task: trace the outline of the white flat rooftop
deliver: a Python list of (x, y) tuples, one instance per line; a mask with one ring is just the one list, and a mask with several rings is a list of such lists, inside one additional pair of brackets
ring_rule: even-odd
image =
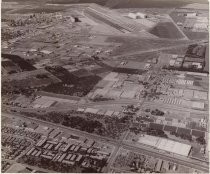
[(187, 144), (185, 144), (170, 140), (163, 138), (147, 135), (143, 135), (145, 136), (140, 137), (138, 141), (140, 143), (147, 145), (152, 146), (158, 149), (162, 150), (176, 154), (184, 156), (188, 156), (190, 152), (191, 148), (191, 146)]

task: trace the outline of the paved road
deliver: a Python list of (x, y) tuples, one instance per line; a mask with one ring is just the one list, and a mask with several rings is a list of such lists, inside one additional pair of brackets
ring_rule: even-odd
[[(19, 111), (28, 111), (28, 112), (32, 111), (32, 112), (40, 110), (40, 111), (44, 111), (48, 112), (53, 111), (68, 111), (72, 109), (77, 109), (78, 107), (85, 108), (85, 107), (109, 105), (115, 105), (113, 104), (120, 105), (130, 105), (128, 104), (136, 105), (142, 102), (142, 100), (132, 100), (128, 99), (130, 100), (117, 100), (109, 101), (95, 102), (91, 102), (83, 104), (72, 104), (68, 106), (64, 105), (63, 107), (61, 106), (58, 107), (60, 108), (55, 107), (51, 107), (42, 109), (27, 108), (23, 108), (12, 106), (3, 105), (3, 109), (11, 109)], [(192, 112), (202, 114), (206, 114), (207, 112), (208, 111), (197, 110), (185, 107), (184, 109), (183, 106), (172, 105), (160, 102), (146, 101), (143, 103), (146, 105), (159, 106), (171, 109), (172, 108), (176, 109), (176, 110)]]
[(176, 163), (193, 168), (206, 172), (210, 171), (209, 170), (208, 165), (206, 162), (205, 164), (199, 161), (185, 157), (180, 156), (176, 155), (176, 156), (172, 154), (167, 154), (156, 150), (143, 145), (140, 145), (139, 143), (138, 147), (136, 147), (127, 143), (123, 143), (121, 147), (122, 147), (126, 149), (138, 152), (151, 156), (163, 159), (164, 160), (165, 160)]
[[(38, 124), (45, 125), (49, 127), (60, 128), (60, 130), (62, 130), (75, 133), (76, 134), (83, 136), (88, 137), (97, 141), (108, 143), (115, 146), (116, 148), (117, 149), (113, 152), (116, 154), (120, 146), (126, 149), (138, 152), (156, 157), (175, 162), (176, 163), (188, 166), (196, 169), (201, 170), (205, 172), (208, 172), (208, 164), (203, 164), (200, 162), (196, 160), (185, 157), (177, 156), (172, 155), (157, 151), (157, 149), (154, 149), (147, 146), (142, 145), (138, 145), (138, 147), (135, 146), (131, 144), (129, 144), (121, 140), (116, 140), (106, 137), (102, 137), (98, 135), (92, 134), (78, 130), (67, 127), (60, 125), (44, 121), (32, 118), (29, 118), (25, 116), (20, 115), (16, 115), (4, 113), (2, 113), (3, 116), (10, 117), (19, 117), (26, 120), (38, 123)], [(113, 154), (112, 157), (111, 162), (113, 162), (114, 156)]]
[[(55, 107), (52, 107), (43, 109), (25, 108), (15, 107), (11, 107), (5, 106), (4, 108), (14, 109), (22, 111), (35, 111), (37, 110), (50, 112), (48, 111), (68, 111), (72, 109), (76, 109), (79, 107), (83, 108), (87, 107), (91, 107), (107, 105), (128, 105), (133, 104), (131, 105), (136, 105), (142, 102), (143, 101), (137, 100), (112, 100), (114, 101), (109, 101), (97, 102), (93, 102), (82, 104), (71, 104), (71, 106), (60, 106), (59, 108)], [(160, 106), (165, 108), (172, 109), (172, 108), (177, 110), (184, 111), (192, 112), (200, 114), (206, 114), (207, 112), (208, 111), (197, 110), (181, 106), (166, 104), (167, 103), (149, 101), (145, 101), (144, 104), (145, 105), (158, 106), (156, 107)]]

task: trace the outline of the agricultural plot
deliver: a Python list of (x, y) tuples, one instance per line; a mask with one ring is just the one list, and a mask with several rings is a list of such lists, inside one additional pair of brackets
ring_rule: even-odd
[(196, 130), (192, 130), (192, 135), (198, 137), (205, 137), (205, 132)]
[(175, 132), (177, 131), (177, 127), (165, 125), (164, 130), (164, 131)]
[(197, 40), (204, 39), (208, 39), (209, 34), (207, 33), (209, 32), (197, 32), (193, 31), (195, 32), (187, 30), (184, 29), (183, 31), (187, 37), (191, 40)]
[(163, 130), (164, 125), (154, 123), (150, 123), (150, 128), (156, 129), (159, 130)]
[(129, 75), (122, 73), (112, 72), (108, 74), (96, 85), (96, 86), (95, 90), (90, 92), (88, 95), (88, 96), (90, 99), (94, 99), (98, 97), (113, 99), (125, 98), (129, 99), (133, 99), (135, 98), (139, 99), (140, 93), (142, 91), (144, 87), (138, 83), (139, 75), (134, 74), (127, 76)]
[(178, 128), (177, 133), (181, 134), (190, 135), (191, 134), (191, 130), (189, 129), (182, 128)]

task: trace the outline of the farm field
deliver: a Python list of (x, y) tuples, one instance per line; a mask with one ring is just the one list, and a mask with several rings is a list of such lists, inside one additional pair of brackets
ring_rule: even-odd
[(208, 39), (208, 33), (206, 32), (195, 32), (184, 30), (183, 31), (188, 38), (192, 40), (195, 40)]

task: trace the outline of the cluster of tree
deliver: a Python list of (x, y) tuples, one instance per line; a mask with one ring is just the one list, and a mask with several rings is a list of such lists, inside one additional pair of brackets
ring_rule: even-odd
[(9, 30), (1, 29), (2, 34), (1, 39), (2, 37), (2, 41), (8, 41), (8, 40), (16, 38), (24, 35), (25, 33), (19, 30), (15, 31), (14, 29), (13, 31)]
[(134, 132), (136, 135), (141, 132), (141, 128), (133, 127), (129, 127), (130, 132)]
[(164, 114), (164, 112), (157, 109), (153, 110), (151, 112), (152, 115), (160, 116), (163, 116)]
[(71, 116), (73, 117), (65, 117), (63, 123), (61, 123), (65, 126), (71, 127), (74, 128), (87, 132), (91, 133), (95, 132), (96, 129), (97, 131), (102, 133), (103, 131), (103, 124), (101, 122), (94, 120), (89, 120), (82, 117), (77, 117)]
[[(62, 124), (62, 125), (77, 129), (91, 133), (93, 133), (104, 136), (110, 137), (115, 139), (121, 137), (122, 133), (129, 129), (128, 123), (132, 120), (132, 116), (127, 115), (121, 118), (103, 116), (95, 114), (87, 113), (83, 115), (79, 116), (77, 116), (79, 112), (73, 111), (68, 113), (62, 114), (63, 113), (52, 112), (44, 114), (30, 113), (26, 112), (22, 112), (24, 115), (51, 122), (56, 123)], [(99, 121), (97, 120), (102, 120), (103, 124)]]
[(108, 98), (101, 96), (97, 96), (93, 99), (92, 100), (93, 102), (104, 101), (114, 100), (115, 99), (109, 98)]
[(144, 117), (140, 117), (142, 116), (138, 117), (137, 116), (136, 121), (141, 122), (154, 122), (154, 120), (153, 119), (148, 117), (149, 116)]
[(113, 164), (113, 167), (119, 168), (124, 167), (126, 166), (126, 162), (128, 162), (124, 159), (126, 158), (123, 154), (119, 154), (119, 156), (118, 154)]
[(200, 58), (204, 58), (205, 57), (206, 47), (206, 46), (196, 44), (192, 44), (191, 46), (190, 44), (186, 53), (186, 56), (193, 57), (198, 58), (196, 57)]
[(4, 95), (17, 94), (21, 94), (26, 96), (30, 96), (34, 93), (34, 89), (33, 89), (29, 87), (21, 87), (17, 85), (16, 84), (15, 86), (16, 82), (14, 79), (12, 82), (2, 82), (2, 89), (1, 93), (4, 97)]
[[(146, 171), (145, 164), (146, 156), (145, 156), (141, 154), (130, 153), (133, 155), (131, 155), (133, 158), (129, 164), (130, 169), (131, 167), (132, 172), (136, 172), (140, 169), (138, 168), (145, 169)], [(150, 171), (149, 167), (147, 170), (148, 171)]]
[(48, 24), (53, 21), (53, 18), (48, 15), (50, 14), (39, 13), (35, 14), (35, 13), (28, 16), (23, 17), (25, 18), (11, 19), (6, 22), (9, 22), (9, 24), (11, 27), (15, 27), (24, 26), (32, 24), (39, 24), (44, 23)]
[(23, 113), (26, 115), (47, 121), (55, 123), (59, 123), (65, 126), (78, 129), (84, 131), (91, 133), (95, 133), (96, 131), (99, 135), (100, 133), (102, 134), (104, 130), (103, 124), (100, 122), (95, 120), (91, 120), (83, 117), (76, 116), (72, 116), (68, 114), (63, 114), (55, 112), (49, 112), (51, 113), (44, 114), (44, 117), (42, 114), (30, 113)]
[(93, 88), (101, 79), (101, 77), (93, 75), (88, 76), (79, 78), (77, 77), (73, 74), (67, 71), (67, 70), (62, 67), (58, 66), (53, 66), (55, 67), (46, 67), (46, 69), (62, 81), (61, 83), (53, 84), (48, 85), (48, 86), (43, 89), (44, 90), (48, 92), (58, 93), (59, 94), (72, 95), (81, 97), (87, 95)]
[(104, 158), (101, 160), (93, 159), (89, 158), (85, 158), (89, 160), (88, 161), (90, 165), (90, 167), (86, 168), (85, 167), (82, 171), (82, 173), (101, 173), (102, 169), (106, 166), (107, 166), (107, 160), (108, 159)]
[(124, 68), (115, 67), (113, 70), (113, 72), (123, 73), (130, 74), (141, 74), (145, 72), (146, 72), (146, 71), (138, 69)]
[(127, 116), (124, 118), (108, 117), (105, 118), (106, 129), (104, 133), (104, 136), (110, 137), (114, 139), (118, 139), (122, 134), (123, 133), (129, 129), (128, 123), (129, 119), (129, 117)]
[(174, 132), (173, 131), (169, 133), (172, 135), (176, 135), (174, 136), (179, 137), (186, 140), (192, 141), (192, 136), (188, 134), (185, 134)]
[(146, 98), (148, 96), (148, 92), (146, 90), (142, 90), (144, 91), (141, 91), (141, 94), (143, 98)]
[(168, 138), (167, 134), (164, 134), (166, 133), (162, 130), (149, 128), (146, 130), (147, 135), (148, 134), (149, 135), (161, 137)]
[(50, 78), (45, 74), (39, 74), (35, 76), (37, 77), (35, 78), (41, 79), (45, 79)]
[(199, 137), (195, 140), (202, 145), (205, 145), (206, 143), (206, 141), (204, 137)]
[(126, 110), (132, 112), (136, 112), (140, 109), (139, 108), (134, 106), (135, 105), (127, 105)]

